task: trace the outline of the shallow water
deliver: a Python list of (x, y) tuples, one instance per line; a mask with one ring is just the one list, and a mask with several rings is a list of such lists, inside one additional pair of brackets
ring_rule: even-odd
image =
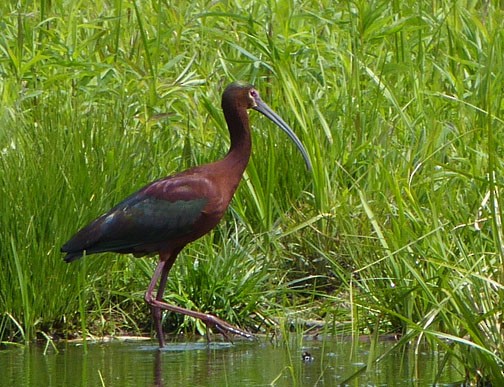
[[(287, 386), (335, 386), (363, 367), (372, 356), (369, 343), (356, 343), (341, 338), (321, 339), (302, 338), (288, 343), (281, 341), (276, 344), (263, 340), (253, 342), (241, 341), (233, 343), (215, 342), (208, 344), (203, 340), (195, 342), (170, 342), (161, 352), (154, 341), (87, 343), (87, 352), (82, 344), (67, 344), (58, 346), (58, 353), (50, 348), (44, 356), (44, 348), (33, 345), (29, 347), (0, 350), (0, 386), (168, 386), (262, 386), (266, 385)], [(424, 386), (431, 385), (443, 359), (442, 353), (420, 353), (416, 356), (412, 349), (394, 350), (384, 361), (362, 373), (346, 385), (359, 386)], [(437, 385), (454, 385), (454, 381), (461, 380), (461, 370), (450, 364), (444, 371)], [(376, 345), (374, 354), (380, 354), (394, 346), (392, 342), (381, 342)], [(312, 360), (302, 360), (306, 351), (312, 356)]]

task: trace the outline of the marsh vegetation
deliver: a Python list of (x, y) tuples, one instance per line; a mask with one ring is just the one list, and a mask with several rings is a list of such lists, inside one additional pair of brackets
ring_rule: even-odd
[[(214, 314), (253, 332), (310, 330), (311, 321), (322, 321), (324, 334), (380, 335), (387, 333), (400, 334), (398, 345), (428, 345), (433, 352), (439, 348), (465, 366), (460, 378), (475, 383), (503, 381), (504, 234), (502, 224), (502, 174), (504, 55), (504, 13), (501, 2), (441, 1), (244, 1), (140, 2), (96, 0), (91, 8), (80, 1), (4, 1), (0, 6), (0, 341), (6, 345), (74, 336), (150, 333), (150, 314), (142, 298), (156, 261), (108, 254), (89, 257), (71, 265), (64, 264), (59, 249), (73, 232), (149, 181), (224, 156), (229, 143), (219, 98), (225, 86), (236, 78), (254, 83), (264, 100), (288, 122), (308, 148), (314, 169), (307, 174), (302, 158), (272, 125), (258, 115), (250, 117), (254, 128), (252, 160), (225, 219), (213, 233), (185, 248), (171, 273), (166, 296), (170, 302)], [(190, 319), (168, 313), (165, 328), (174, 332), (204, 333), (205, 327)]]

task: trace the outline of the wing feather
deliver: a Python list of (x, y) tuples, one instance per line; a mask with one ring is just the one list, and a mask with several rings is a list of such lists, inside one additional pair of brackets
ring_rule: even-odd
[(210, 180), (196, 176), (192, 178), (186, 175), (162, 179), (150, 184), (135, 193), (95, 220), (75, 234), (62, 248), (62, 252), (68, 252), (65, 260), (69, 262), (79, 258), (85, 252), (89, 254), (108, 251), (127, 252), (143, 252), (143, 248), (183, 237), (191, 233), (194, 226), (205, 213), (205, 208), (209, 203), (209, 197), (212, 197), (214, 189)]

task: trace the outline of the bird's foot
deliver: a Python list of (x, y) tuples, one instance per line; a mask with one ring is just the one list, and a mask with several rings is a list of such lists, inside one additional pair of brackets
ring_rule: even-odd
[[(236, 327), (210, 314), (205, 314), (201, 319), (207, 327), (207, 329), (214, 328), (222, 334), (226, 340), (232, 342), (229, 336), (229, 334), (242, 336), (248, 339), (254, 339), (255, 336)], [(210, 342), (208, 335), (207, 333), (207, 338)]]
[[(254, 339), (255, 336), (236, 327), (220, 319), (213, 315), (190, 310), (175, 305), (171, 305), (159, 300), (153, 298), (146, 294), (145, 298), (154, 310), (159, 309), (167, 310), (172, 312), (179, 313), (201, 320), (208, 328), (214, 328), (220, 332), (227, 340), (231, 341), (228, 335), (238, 335), (250, 339)], [(162, 329), (160, 323), (160, 314), (158, 315), (153, 312), (153, 316), (157, 327), (158, 325), (158, 336), (162, 335)], [(160, 339), (160, 346), (162, 346), (162, 342)]]

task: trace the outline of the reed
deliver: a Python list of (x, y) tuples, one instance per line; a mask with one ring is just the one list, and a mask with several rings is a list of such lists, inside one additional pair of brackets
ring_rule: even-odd
[[(97, 0), (91, 9), (78, 2), (5, 2), (0, 5), (0, 107), (0, 265), (0, 340), (4, 342), (30, 342), (40, 334), (109, 334), (150, 330), (148, 313), (142, 298), (155, 261), (105, 255), (89, 257), (72, 265), (64, 265), (58, 248), (77, 229), (149, 181), (224, 155), (228, 147), (227, 129), (218, 103), (224, 86), (235, 78), (254, 82), (264, 98), (296, 131), (310, 152), (314, 168), (309, 174), (295, 150), (272, 126), (252, 111), (254, 149), (252, 159), (226, 219), (213, 234), (191, 245), (178, 260), (169, 282), (169, 298), (183, 306), (212, 312), (244, 327), (269, 331), (278, 315), (324, 319), (338, 331), (350, 321), (353, 333), (399, 332), (404, 343), (427, 343), (461, 359), (470, 378), (502, 382), (504, 278), (500, 147), (503, 142), (503, 10), (493, 2), (458, 2), (370, 1), (300, 3), (285, 1), (163, 3)], [(185, 331), (204, 331), (193, 320), (168, 315), (166, 324)]]

